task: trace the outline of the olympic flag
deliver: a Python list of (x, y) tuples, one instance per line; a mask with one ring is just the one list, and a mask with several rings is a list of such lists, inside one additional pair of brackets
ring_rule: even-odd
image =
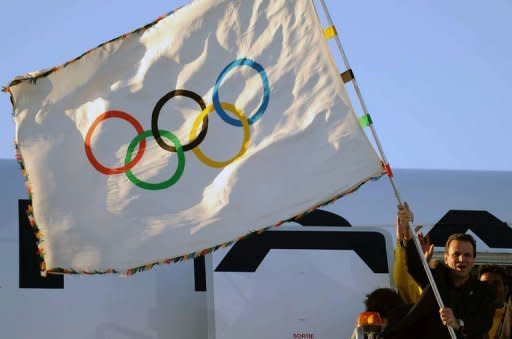
[(48, 272), (73, 273), (132, 272), (203, 254), (252, 233), (278, 224), (354, 190), (365, 182), (382, 176), (382, 166), (358, 121), (331, 56), (312, 0), (198, 0), (135, 31), (103, 44), (61, 66), (15, 78), (7, 88), (13, 101), (17, 148), (32, 196), (32, 208), (28, 211), (39, 241), (39, 250), (44, 260), (42, 270)]

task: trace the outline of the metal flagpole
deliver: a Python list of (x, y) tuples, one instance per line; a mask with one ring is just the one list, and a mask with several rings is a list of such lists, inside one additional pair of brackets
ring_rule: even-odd
[[(409, 223), (408, 227), (416, 248), (418, 252), (424, 269), (426, 273), (439, 307), (443, 308), (444, 304), (434, 279), (425, 257), (418, 238), (415, 231), (414, 231), (412, 223)], [(372, 123), (369, 126), (384, 165), (389, 169), (389, 164), (387, 160), (381, 144)], [(355, 76), (351, 81), (363, 111), (363, 115), (368, 115), (368, 111), (357, 82)], [(351, 70), (348, 60), (342, 46), (338, 34), (334, 36), (336, 44), (341, 55), (346, 69)], [(402, 204), (401, 198), (396, 185), (390, 172), (387, 173), (396, 198), (399, 204)], [(334, 27), (332, 19), (324, 0), (319, 0), (329, 25), (329, 26)], [(449, 332), (452, 339), (457, 339), (454, 330), (451, 326), (447, 326)]]

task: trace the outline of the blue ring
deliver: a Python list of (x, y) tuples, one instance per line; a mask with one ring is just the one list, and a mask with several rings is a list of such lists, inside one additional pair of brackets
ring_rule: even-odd
[(223, 69), (216, 81), (213, 92), (213, 104), (216, 111), (222, 120), (234, 126), (242, 127), (242, 123), (240, 121), (229, 116), (221, 106), (218, 93), (221, 82), (229, 71), (237, 66), (247, 65), (257, 71), (260, 75), (262, 80), (264, 96), (261, 105), (254, 115), (248, 119), (249, 125), (251, 125), (259, 119), (264, 114), (269, 102), (270, 91), (268, 79), (264, 68), (259, 63), (247, 58), (241, 58), (233, 61)]

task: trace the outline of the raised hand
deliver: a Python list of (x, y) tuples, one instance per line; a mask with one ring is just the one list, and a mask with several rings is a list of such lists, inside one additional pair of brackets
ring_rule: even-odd
[(418, 239), (420, 243), (427, 262), (431, 260), (433, 254), (434, 246), (435, 245), (431, 244), (429, 235), (424, 236), (422, 232), (420, 231), (422, 227), (423, 226), (419, 225), (415, 227), (415, 231), (418, 235)]
[(399, 240), (406, 239), (410, 239), (411, 237), (408, 226), (410, 222), (413, 222), (414, 218), (413, 214), (409, 208), (407, 202), (402, 203), (397, 206), (398, 210), (397, 215), (397, 237)]

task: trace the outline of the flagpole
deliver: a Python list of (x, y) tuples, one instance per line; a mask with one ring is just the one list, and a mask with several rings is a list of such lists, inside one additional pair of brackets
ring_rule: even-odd
[[(412, 223), (409, 223), (408, 227), (423, 266), (437, 301), (439, 307), (443, 308), (444, 304), (434, 279), (425, 257), (420, 243), (415, 231), (414, 231)], [(384, 151), (380, 142), (373, 124), (369, 125), (373, 137), (382, 160), (387, 169), (389, 169), (389, 164), (385, 155)], [(355, 76), (351, 81), (364, 114), (369, 116), (368, 111), (357, 82)], [(346, 69), (351, 71), (351, 68), (338, 35), (334, 36), (336, 44), (344, 63)], [(394, 194), (399, 204), (402, 203), (398, 189), (389, 170), (388, 171), (388, 177), (394, 192)], [(328, 9), (324, 0), (319, 0), (329, 25), (329, 26), (333, 27), (334, 25)], [(453, 327), (447, 326), (451, 338), (456, 339), (456, 337)]]

